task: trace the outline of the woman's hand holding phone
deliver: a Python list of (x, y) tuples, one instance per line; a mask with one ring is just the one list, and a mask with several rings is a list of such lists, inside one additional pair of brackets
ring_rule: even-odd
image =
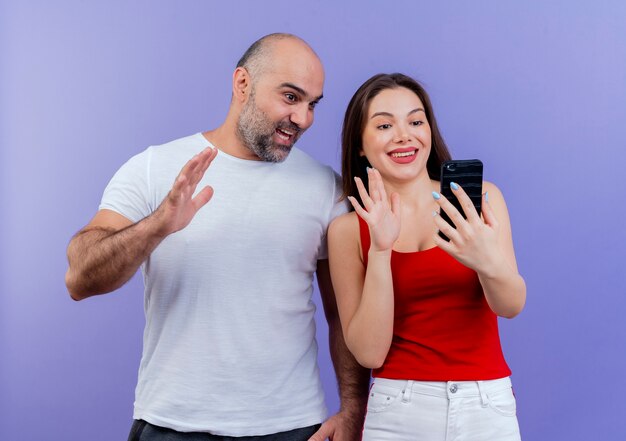
[(433, 194), (438, 204), (455, 225), (453, 227), (440, 216), (435, 214), (434, 220), (438, 229), (451, 240), (445, 241), (439, 234), (435, 234), (435, 242), (437, 246), (445, 251), (466, 266), (478, 272), (485, 271), (498, 260), (502, 258), (500, 249), (498, 245), (499, 224), (488, 202), (487, 195), (483, 193), (482, 206), (482, 219), (477, 212), (472, 201), (461, 186), (454, 183), (451, 187), (462, 208), (465, 217), (446, 197), (437, 193)]

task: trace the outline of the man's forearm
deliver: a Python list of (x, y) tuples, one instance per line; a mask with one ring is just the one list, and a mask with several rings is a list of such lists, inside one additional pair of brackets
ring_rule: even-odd
[(367, 402), (369, 386), (370, 370), (361, 366), (350, 352), (345, 342), (339, 317), (334, 291), (331, 281), (328, 259), (318, 261), (317, 272), (318, 284), (329, 331), (329, 348), (336, 375), (341, 403), (340, 412), (346, 425), (346, 431), (350, 440), (358, 441), (362, 430)]
[(162, 240), (164, 236), (158, 234), (149, 217), (141, 221), (118, 231), (109, 228), (93, 227), (82, 230), (71, 241), (67, 251), (69, 264), (69, 268), (66, 275), (66, 285), (73, 299), (80, 300), (98, 294), (110, 292), (120, 287), (132, 277), (139, 267)]
[(349, 351), (345, 343), (341, 327), (337, 319), (335, 324), (329, 322), (329, 344), (330, 352), (336, 374), (341, 404), (340, 411), (344, 412), (349, 419), (348, 424), (352, 425), (353, 433), (360, 433), (363, 426), (368, 396), (370, 374), (370, 370), (359, 365), (355, 358)]

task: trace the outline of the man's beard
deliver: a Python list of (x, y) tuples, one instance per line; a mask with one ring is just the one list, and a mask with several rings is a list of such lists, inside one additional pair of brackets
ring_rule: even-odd
[[(263, 161), (272, 162), (281, 162), (286, 159), (293, 146), (301, 134), (302, 130), (296, 125), (288, 121), (275, 123), (269, 119), (269, 117), (256, 106), (254, 90), (252, 92), (248, 101), (243, 108), (237, 123), (237, 133), (242, 143)], [(278, 144), (274, 143), (273, 137), (277, 129), (283, 129), (288, 130), (293, 133), (290, 144), (286, 145)]]

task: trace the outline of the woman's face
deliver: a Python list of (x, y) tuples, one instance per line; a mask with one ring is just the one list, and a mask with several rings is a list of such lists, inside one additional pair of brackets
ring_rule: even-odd
[(409, 89), (400, 87), (392, 89), (385, 89), (372, 99), (369, 106), (362, 135), (362, 150), (360, 154), (366, 156), (371, 165), (380, 171), (383, 177), (390, 179), (407, 179), (414, 178), (423, 172), (427, 174), (426, 165), (431, 149), (431, 132), (423, 104), (417, 95)]

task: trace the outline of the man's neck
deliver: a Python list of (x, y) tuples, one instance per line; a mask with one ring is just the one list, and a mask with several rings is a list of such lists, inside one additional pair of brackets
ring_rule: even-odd
[(241, 142), (236, 132), (236, 127), (233, 123), (230, 125), (228, 120), (216, 129), (203, 132), (204, 137), (219, 150), (232, 156), (242, 159), (259, 161), (261, 159), (257, 156)]

